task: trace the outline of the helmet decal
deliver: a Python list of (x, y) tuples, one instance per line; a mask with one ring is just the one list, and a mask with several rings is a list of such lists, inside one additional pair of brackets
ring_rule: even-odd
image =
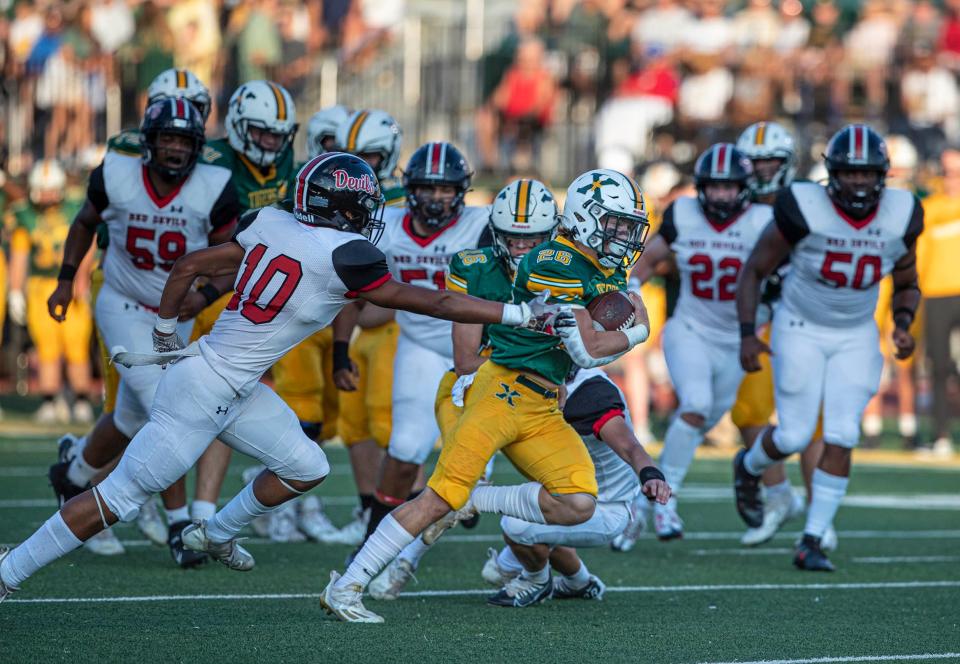
[(862, 164), (866, 163), (869, 146), (869, 135), (863, 125), (857, 124), (853, 124), (848, 127), (848, 158), (851, 164)]
[(531, 182), (529, 179), (521, 179), (517, 190), (516, 205), (516, 221), (519, 223), (528, 223), (529, 205)]
[(360, 130), (369, 115), (368, 111), (365, 110), (360, 112), (354, 120), (348, 132), (347, 142), (344, 148), (347, 152), (353, 153), (356, 149), (357, 141)]
[(432, 143), (429, 152), (429, 158), (427, 172), (427, 177), (432, 177), (443, 178), (445, 168), (444, 163), (446, 155), (446, 142)]
[(721, 179), (726, 179), (730, 175), (732, 151), (729, 149), (731, 144), (723, 143), (719, 143), (713, 153), (710, 172), (711, 177)]
[(274, 96), (277, 107), (277, 119), (284, 122), (287, 118), (287, 106), (283, 94), (275, 83), (268, 81), (267, 83)]
[(756, 146), (760, 146), (764, 145), (764, 140), (766, 132), (767, 122), (760, 122), (757, 123), (755, 136), (754, 143)]
[(601, 190), (602, 186), (617, 185), (616, 181), (610, 177), (604, 178), (603, 174), (594, 172), (591, 175), (593, 182), (577, 189), (577, 193), (585, 194), (590, 193), (591, 197), (597, 201), (603, 201), (603, 196)]
[(346, 170), (340, 169), (332, 172), (334, 180), (334, 187), (338, 189), (346, 189), (354, 191), (362, 191), (372, 195), (376, 193), (377, 189), (377, 185), (375, 181), (365, 174), (358, 177), (350, 176)]

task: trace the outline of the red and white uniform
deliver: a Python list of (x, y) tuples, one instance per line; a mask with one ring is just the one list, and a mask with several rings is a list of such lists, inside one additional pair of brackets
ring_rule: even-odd
[[(395, 316), (400, 329), (394, 367), (392, 431), (388, 450), (391, 456), (402, 461), (421, 464), (425, 461), (439, 434), (434, 415), (435, 394), (444, 372), (452, 366), (452, 326), (451, 322), (399, 310)], [(437, 290), (445, 288), (447, 267), (452, 256), (461, 250), (476, 248), (488, 225), (489, 209), (485, 207), (466, 207), (455, 221), (429, 237), (420, 237), (413, 231), (410, 213), (402, 208), (386, 208), (385, 213), (385, 230), (378, 244), (386, 255), (392, 276), (403, 282)]]
[(235, 284), (236, 295), (208, 335), (198, 341), (199, 355), (189, 356), (167, 368), (159, 385), (148, 422), (132, 441), (117, 469), (101, 485), (101, 494), (111, 510), (123, 519), (133, 518), (146, 497), (163, 489), (189, 470), (215, 437), (259, 461), (282, 478), (309, 481), (325, 476), (330, 469), (321, 448), (303, 433), (296, 415), (272, 390), (259, 381), (265, 371), (291, 348), (330, 323), (346, 303), (358, 293), (378, 287), (390, 278), (384, 255), (361, 235), (301, 224), (290, 213), (266, 207), (234, 239), (247, 251)]
[[(107, 226), (110, 241), (103, 265), (104, 283), (97, 297), (95, 312), (97, 326), (108, 350), (120, 345), (130, 351), (152, 352), (151, 333), (163, 288), (175, 261), (188, 252), (207, 247), (211, 233), (235, 221), (240, 211), (229, 169), (198, 163), (185, 181), (163, 199), (155, 192), (140, 158), (109, 152), (101, 165), (91, 175), (87, 196)], [(126, 435), (132, 437), (146, 421), (161, 372), (159, 367), (117, 367), (122, 377), (115, 414), (116, 426)], [(189, 320), (178, 331), (182, 338), (188, 338), (192, 324)]]
[(789, 271), (785, 279), (781, 300), (774, 316), (772, 337), (774, 382), (779, 424), (774, 437), (778, 448), (787, 453), (804, 449), (813, 433), (822, 403), (824, 439), (832, 444), (853, 447), (859, 442), (861, 418), (867, 403), (878, 388), (883, 361), (874, 317), (880, 281), (910, 249), (923, 227), (923, 210), (919, 201), (911, 192), (886, 188), (875, 211), (862, 220), (852, 219), (834, 206), (824, 186), (812, 183), (795, 183), (778, 197), (774, 210), (775, 223), (792, 248)]
[(675, 310), (663, 330), (663, 347), (670, 374), (680, 400), (680, 411), (703, 415), (709, 428), (732, 406), (742, 374), (739, 361), (739, 325), (736, 308), (736, 291), (742, 268), (764, 229), (772, 219), (772, 207), (753, 203), (741, 213), (721, 224), (706, 219), (696, 198), (686, 197), (677, 200), (667, 208), (659, 233), (674, 251), (681, 278), (681, 291)]

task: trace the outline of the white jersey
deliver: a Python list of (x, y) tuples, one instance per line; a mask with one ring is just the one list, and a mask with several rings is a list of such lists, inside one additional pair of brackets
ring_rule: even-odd
[(235, 221), (240, 211), (229, 169), (198, 162), (182, 185), (165, 198), (159, 198), (148, 179), (146, 167), (140, 157), (108, 152), (102, 164), (91, 174), (88, 197), (108, 227), (109, 247), (103, 265), (105, 283), (121, 294), (149, 308), (156, 309), (169, 273), (177, 259), (185, 254), (209, 246), (209, 236), (214, 230)]
[(876, 309), (880, 279), (892, 271), (896, 261), (906, 254), (923, 228), (923, 209), (917, 197), (905, 190), (884, 189), (877, 210), (862, 220), (855, 220), (845, 215), (834, 206), (824, 186), (813, 183), (795, 183), (778, 197), (775, 206), (775, 221), (782, 234), (793, 247), (790, 259), (791, 268), (784, 281), (781, 306), (802, 318), (821, 325), (837, 327), (857, 326), (872, 318)]
[[(423, 238), (414, 233), (409, 212), (404, 208), (385, 208), (385, 229), (378, 245), (386, 255), (392, 276), (402, 282), (436, 290), (444, 289), (450, 259), (460, 250), (478, 248), (481, 236), (488, 227), (489, 207), (465, 207), (457, 220), (432, 236)], [(452, 326), (450, 322), (415, 313), (396, 311), (396, 320), (402, 332), (415, 342), (448, 358), (452, 358)]]
[(375, 288), (390, 278), (384, 255), (365, 238), (357, 234), (299, 223), (290, 213), (269, 206), (261, 210), (248, 226), (237, 233), (236, 240), (246, 251), (235, 285), (235, 294), (209, 334), (200, 340), (201, 352), (215, 370), (241, 395), (252, 389), (266, 370), (302, 340), (330, 324), (343, 307), (361, 292)]
[(738, 317), (736, 309), (736, 290), (742, 268), (764, 229), (772, 219), (772, 207), (761, 204), (751, 204), (742, 213), (722, 224), (714, 224), (706, 218), (697, 199), (692, 197), (677, 198), (667, 209), (659, 232), (674, 252), (681, 277), (681, 289), (673, 317), (681, 320), (696, 332), (716, 343), (733, 346), (738, 345), (740, 340)]
[(601, 368), (580, 369), (572, 380), (567, 383), (568, 395), (564, 408), (564, 418), (580, 435), (594, 464), (598, 486), (598, 503), (631, 501), (639, 490), (640, 486), (637, 474), (619, 455), (598, 437), (598, 432), (611, 417), (621, 416), (626, 419), (628, 426), (632, 427), (625, 404), (625, 396)]

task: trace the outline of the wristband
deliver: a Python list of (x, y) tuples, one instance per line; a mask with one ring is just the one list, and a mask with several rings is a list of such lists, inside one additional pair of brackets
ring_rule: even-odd
[(158, 332), (165, 335), (172, 334), (176, 332), (178, 321), (178, 317), (168, 318), (164, 318), (158, 315), (156, 319), (154, 328)]
[(647, 326), (642, 324), (639, 324), (621, 331), (627, 338), (631, 348), (646, 341), (649, 337), (649, 330)]
[[(515, 327), (521, 325), (525, 322), (527, 315), (524, 311), (523, 305), (505, 303), (503, 306), (501, 324)], [(526, 309), (529, 310), (529, 305)]]
[(351, 364), (349, 356), (349, 342), (335, 340), (333, 343), (333, 368), (334, 372), (341, 370), (351, 370)]
[(77, 272), (77, 267), (72, 265), (66, 264), (62, 264), (58, 277), (58, 281), (73, 281)]
[(658, 467), (652, 465), (651, 466), (647, 466), (641, 469), (638, 475), (641, 485), (651, 480), (658, 480), (665, 481), (665, 477)]
[[(908, 330), (915, 318), (915, 312), (908, 307), (900, 307), (893, 311), (893, 317), (896, 328), (904, 330)], [(901, 315), (906, 315), (909, 319), (905, 323), (901, 323), (902, 320)]]
[(208, 283), (199, 288), (197, 292), (204, 296), (204, 297), (208, 306), (209, 305), (216, 301), (221, 295), (217, 288), (210, 283)]
[(741, 339), (752, 336), (756, 336), (755, 322), (745, 322), (740, 324), (740, 333)]

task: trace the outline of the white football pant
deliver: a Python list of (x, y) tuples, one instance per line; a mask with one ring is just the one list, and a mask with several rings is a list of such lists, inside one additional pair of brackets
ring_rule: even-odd
[(444, 374), (452, 364), (451, 359), (419, 344), (401, 332), (399, 336), (395, 357), (392, 399), (392, 429), (387, 453), (396, 460), (419, 465), (426, 461), (440, 434), (434, 412), (437, 389)]
[(597, 504), (593, 516), (585, 522), (571, 526), (532, 523), (512, 517), (502, 517), (500, 525), (503, 533), (513, 541), (523, 545), (546, 544), (553, 546), (590, 547), (600, 547), (605, 546), (622, 533), (631, 520), (628, 502), (601, 503)]

